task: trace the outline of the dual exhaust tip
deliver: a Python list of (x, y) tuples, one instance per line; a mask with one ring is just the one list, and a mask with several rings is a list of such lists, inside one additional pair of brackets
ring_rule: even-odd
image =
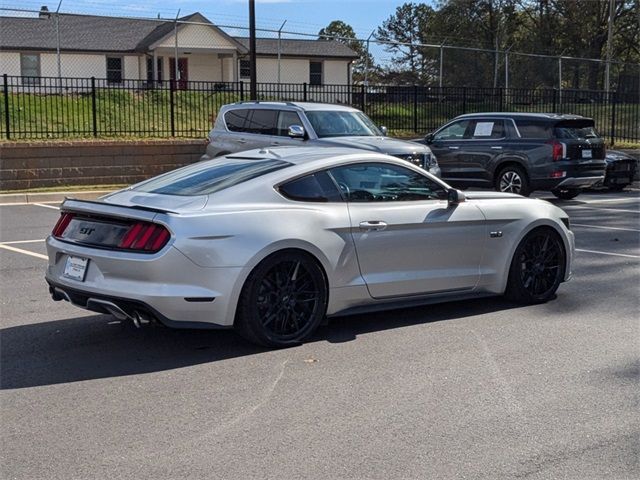
[(120, 321), (130, 320), (136, 328), (140, 328), (151, 323), (157, 323), (157, 320), (146, 312), (138, 310), (134, 310), (129, 313), (113, 302), (108, 300), (93, 298), (89, 297), (86, 301), (86, 305), (79, 305), (72, 301), (71, 297), (63, 290), (57, 287), (51, 287), (50, 292), (53, 300), (58, 301), (65, 300), (72, 304), (81, 308), (102, 312), (106, 311)]

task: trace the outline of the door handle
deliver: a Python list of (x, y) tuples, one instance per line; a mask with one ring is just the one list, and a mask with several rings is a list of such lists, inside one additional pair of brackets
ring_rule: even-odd
[(491, 146), (491, 149), (500, 150), (504, 147), (501, 146)]
[(280, 146), (280, 143), (278, 142), (273, 142), (272, 141), (271, 146)]
[(359, 224), (360, 229), (368, 231), (381, 231), (387, 228), (387, 223), (382, 221), (364, 221)]
[(246, 140), (242, 139), (237, 139), (236, 142), (242, 144), (246, 144), (247, 142)]
[(461, 147), (457, 146), (449, 146), (448, 148), (451, 150), (457, 150)]

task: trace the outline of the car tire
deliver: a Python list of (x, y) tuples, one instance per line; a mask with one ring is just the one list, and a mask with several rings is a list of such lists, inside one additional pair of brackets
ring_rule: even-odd
[(498, 174), (495, 178), (494, 186), (496, 191), (508, 193), (515, 193), (526, 197), (530, 195), (531, 192), (528, 178), (525, 172), (521, 167), (514, 165), (510, 165), (499, 170)]
[(555, 189), (551, 192), (558, 198), (564, 200), (570, 200), (576, 197), (581, 193), (581, 189)]
[(235, 326), (238, 333), (250, 342), (263, 346), (280, 348), (298, 345), (310, 337), (325, 317), (328, 299), (328, 290), (324, 272), (320, 265), (310, 254), (297, 250), (286, 250), (270, 255), (255, 267), (246, 280), (239, 298)]
[(505, 296), (509, 299), (518, 303), (529, 304), (543, 303), (553, 298), (560, 284), (563, 280), (566, 266), (566, 254), (561, 238), (553, 229), (541, 227), (529, 232), (521, 241), (516, 249), (511, 263)]

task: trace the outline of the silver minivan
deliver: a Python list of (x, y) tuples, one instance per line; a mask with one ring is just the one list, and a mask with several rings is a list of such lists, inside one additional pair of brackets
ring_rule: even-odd
[(219, 156), (257, 148), (284, 146), (341, 146), (385, 153), (411, 162), (439, 177), (441, 172), (436, 159), (429, 147), (413, 142), (387, 137), (385, 127), (378, 127), (360, 110), (343, 105), (295, 102), (273, 102), (249, 101), (226, 105), (222, 107), (208, 138), (209, 143), (201, 160), (208, 160)]

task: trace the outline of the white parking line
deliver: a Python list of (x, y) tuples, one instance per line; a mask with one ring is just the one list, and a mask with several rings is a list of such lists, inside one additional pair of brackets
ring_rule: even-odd
[[(7, 203), (0, 203), (0, 207), (3, 206), (17, 206), (34, 205), (34, 203), (28, 202), (11, 202)], [(47, 203), (54, 203), (58, 204), (61, 202), (57, 201), (53, 201), (49, 202), (39, 202), (40, 205)]]
[(38, 258), (46, 260), (49, 258), (45, 255), (21, 249), (4, 244), (0, 244), (0, 249), (4, 249), (18, 253), (20, 253)]
[(633, 255), (616, 253), (608, 252), (597, 251), (582, 249), (576, 249), (577, 252), (580, 252), (596, 254), (611, 256), (617, 256), (621, 257), (630, 258), (640, 259), (640, 255)]
[(28, 240), (14, 241), (0, 242), (0, 245), (23, 244), (26, 243), (34, 243), (43, 242), (46, 240), (42, 239), (37, 239), (39, 240)]
[(634, 232), (640, 232), (640, 229), (626, 228), (619, 227), (615, 227), (599, 226), (593, 225), (579, 224), (571, 222), (571, 226), (574, 226), (586, 228), (600, 229), (609, 230), (623, 231)]
[(59, 210), (59, 207), (51, 205), (49, 205), (42, 203), (33, 203), (30, 205), (33, 205), (46, 208), (54, 209)]
[(632, 197), (618, 198), (604, 199), (582, 200), (584, 203), (589, 203), (587, 204), (606, 202), (617, 203), (621, 203), (626, 202), (632, 200), (640, 200), (640, 196), (636, 196)]
[(565, 205), (567, 206), (562, 206), (563, 209), (585, 209), (602, 211), (615, 212), (631, 213), (640, 214), (640, 211), (636, 210), (619, 209), (609, 208), (588, 207), (586, 206), (579, 206)]

